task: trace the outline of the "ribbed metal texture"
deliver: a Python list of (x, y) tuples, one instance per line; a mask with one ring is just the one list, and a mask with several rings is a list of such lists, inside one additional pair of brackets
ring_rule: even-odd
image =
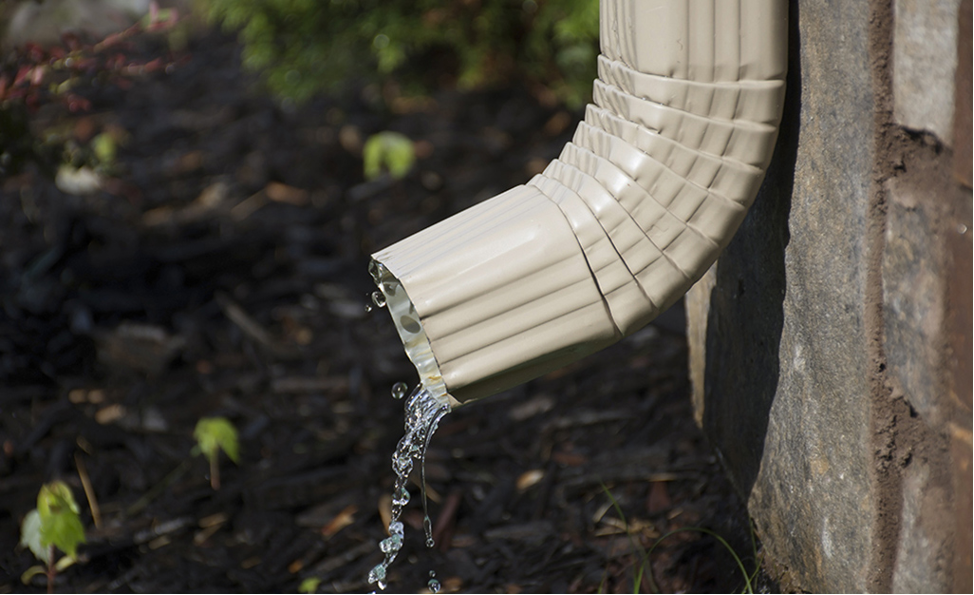
[(786, 8), (782, 0), (603, 0), (599, 73), (585, 117), (558, 159), (532, 180), (372, 255), (405, 288), (388, 299), (411, 300), (439, 370), (436, 378), (456, 404), (483, 397), (543, 374), (604, 347), (637, 330), (676, 301), (709, 268), (738, 227), (755, 196), (772, 153), (783, 103), (786, 56)]

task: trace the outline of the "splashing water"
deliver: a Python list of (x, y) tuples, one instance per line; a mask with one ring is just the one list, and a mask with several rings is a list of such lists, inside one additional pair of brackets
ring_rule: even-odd
[[(384, 560), (370, 571), (368, 581), (383, 590), (387, 587), (386, 578), (387, 570), (400, 551), (403, 541), (403, 525), (399, 519), (404, 508), (411, 498), (405, 483), (418, 460), (420, 466), (420, 479), (424, 516), (424, 528), (427, 547), (433, 547), (432, 528), (429, 516), (425, 488), (425, 455), (431, 438), (443, 416), (450, 411), (449, 405), (435, 398), (419, 384), (406, 399), (405, 435), (400, 441), (392, 459), (392, 466), (396, 476), (393, 489), (392, 507), (389, 528), (389, 537), (380, 542), (379, 548), (385, 555)], [(406, 386), (398, 382), (393, 388), (393, 397), (400, 398), (405, 394)], [(440, 586), (431, 573), (430, 588)]]
[(387, 303), (386, 297), (382, 292), (378, 291), (373, 291), (370, 295), (371, 304), (367, 303), (365, 306), (365, 311), (369, 313), (371, 312), (376, 308), (382, 308), (386, 307)]

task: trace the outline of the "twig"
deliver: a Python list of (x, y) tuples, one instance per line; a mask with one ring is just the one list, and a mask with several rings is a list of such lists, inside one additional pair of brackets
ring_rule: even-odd
[(280, 357), (289, 357), (295, 355), (296, 351), (279, 344), (264, 327), (249, 315), (241, 306), (236, 303), (226, 294), (222, 292), (216, 292), (215, 299), (227, 317), (247, 336), (265, 348), (274, 355)]
[(96, 528), (100, 528), (101, 524), (100, 508), (88, 474), (83, 459), (76, 453), (74, 458), (80, 479), (92, 514), (93, 522)]

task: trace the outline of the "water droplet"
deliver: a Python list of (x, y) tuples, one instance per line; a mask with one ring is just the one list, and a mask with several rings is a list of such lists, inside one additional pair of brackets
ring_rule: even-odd
[(400, 507), (404, 507), (408, 503), (410, 499), (410, 495), (407, 489), (403, 488), (398, 494), (398, 496), (394, 496), (393, 500), (393, 504)]
[(377, 308), (382, 308), (386, 306), (386, 300), (385, 296), (382, 292), (378, 291), (374, 291), (371, 295), (371, 299)]
[(408, 389), (408, 385), (403, 382), (396, 382), (392, 387), (392, 391), (391, 391), (393, 398), (399, 400), (406, 396)]
[(384, 580), (386, 573), (386, 567), (380, 563), (371, 570), (369, 574), (369, 583), (375, 583)]
[[(443, 416), (449, 411), (449, 405), (443, 403), (418, 386), (406, 400), (405, 432), (392, 459), (392, 465), (396, 475), (393, 490), (393, 498), (389, 531), (390, 536), (380, 542), (379, 546), (386, 558), (369, 573), (369, 582), (377, 584), (381, 589), (385, 589), (384, 581), (387, 569), (397, 556), (403, 544), (403, 524), (399, 519), (405, 506), (409, 501), (409, 493), (405, 486), (408, 478), (416, 462), (420, 463), (421, 475), (421, 485), (425, 485), (425, 455), (431, 438)], [(428, 544), (432, 542), (425, 490), (423, 490), (424, 526)], [(403, 385), (401, 390), (404, 394), (407, 387)], [(393, 388), (395, 397), (398, 386)]]
[(369, 266), (369, 273), (373, 278), (375, 283), (379, 283), (385, 275), (387, 271), (386, 267), (382, 264), (372, 259)]
[(428, 582), (428, 588), (431, 592), (435, 594), (439, 592), (442, 588), (440, 583), (436, 577), (435, 571), (431, 570), (430, 569), (429, 574), (430, 578)]
[(402, 536), (394, 534), (380, 543), (380, 549), (383, 553), (387, 553), (401, 549), (402, 543)]
[(429, 517), (428, 512), (425, 507), (426, 502), (425, 497), (425, 490), (423, 490), (424, 504), (424, 517), (423, 522), (427, 548), (431, 548), (435, 546), (435, 542), (432, 536), (432, 526), (431, 521)]
[(366, 312), (368, 313), (372, 312), (373, 308), (371, 304), (366, 304), (365, 307), (364, 306)]

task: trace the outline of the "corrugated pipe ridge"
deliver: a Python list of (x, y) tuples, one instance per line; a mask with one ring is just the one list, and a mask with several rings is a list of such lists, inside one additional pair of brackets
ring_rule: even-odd
[(455, 405), (499, 392), (602, 349), (645, 325), (682, 296), (711, 265), (741, 223), (758, 190), (774, 146), (783, 103), (786, 60), (786, 4), (780, 0), (603, 0), (601, 5), (599, 75), (583, 120), (559, 157), (534, 179), (473, 207), (374, 254), (373, 276), (390, 303), (390, 310), (408, 354), (429, 390)]

